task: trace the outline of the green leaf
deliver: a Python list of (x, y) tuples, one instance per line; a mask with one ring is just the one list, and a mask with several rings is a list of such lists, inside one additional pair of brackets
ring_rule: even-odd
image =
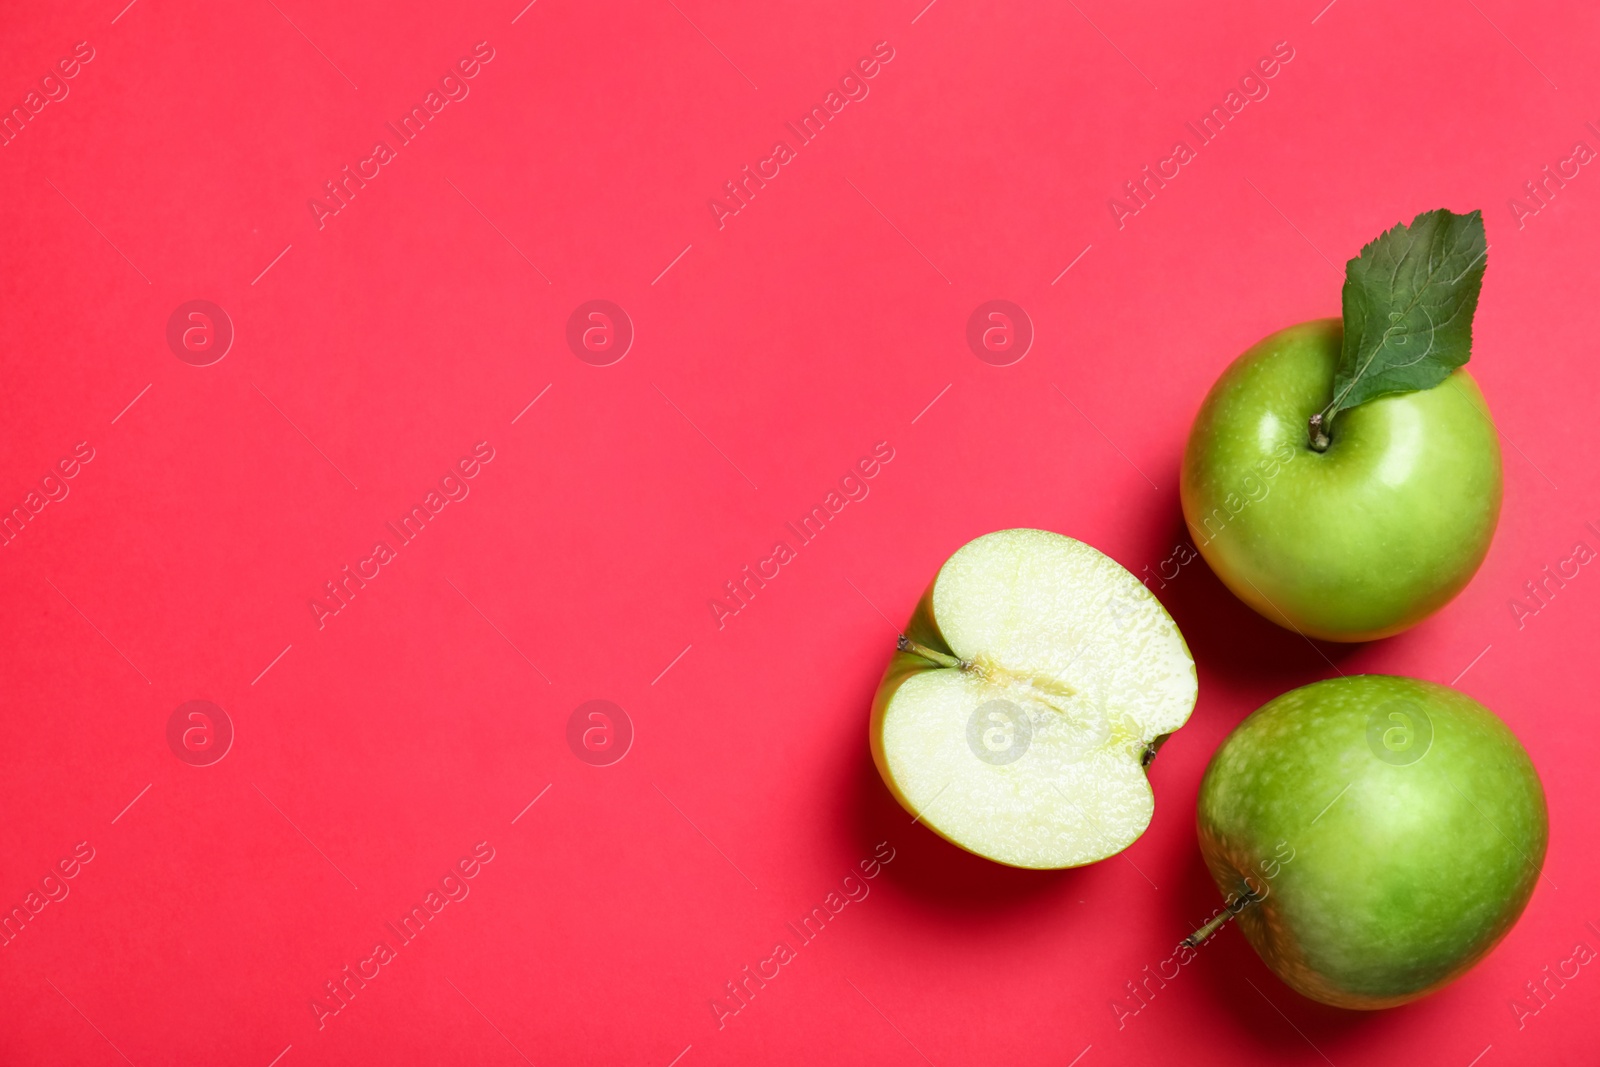
[(1480, 210), (1461, 215), (1442, 209), (1419, 214), (1409, 226), (1400, 223), (1363, 248), (1359, 257), (1348, 262), (1343, 297), (1344, 344), (1335, 376), (1333, 400), (1312, 425), (1313, 447), (1319, 434), (1339, 412), (1385, 395), (1435, 387), (1470, 358), (1471, 329), (1486, 264), (1486, 238)]

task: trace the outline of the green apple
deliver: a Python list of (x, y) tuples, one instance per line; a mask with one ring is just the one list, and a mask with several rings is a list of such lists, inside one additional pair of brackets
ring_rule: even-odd
[[(1527, 752), (1500, 719), (1467, 696), (1444, 686), (1401, 677), (1364, 675), (1318, 682), (1281, 695), (1246, 718), (1215, 752), (1201, 783), (1197, 815), (1200, 844), (1208, 867), (1251, 945), (1281, 979), (1307, 997), (1346, 1008), (1382, 1008), (1410, 1001), (1438, 989), (1471, 968), (1510, 930), (1529, 900), (1544, 861), (1548, 832), (1545, 795)], [(1224, 915), (1190, 939), (1195, 944), (1219, 924)]]
[(1349, 263), (1344, 318), (1308, 322), (1268, 336), (1237, 358), (1216, 382), (1199, 409), (1182, 459), (1179, 496), (1193, 541), (1216, 574), (1240, 598), (1272, 621), (1310, 636), (1337, 641), (1366, 641), (1403, 631), (1442, 607), (1468, 583), (1489, 549), (1502, 499), (1501, 451), (1485, 399), (1465, 368), (1484, 255), (1481, 218), (1434, 211), (1385, 234)]
[(1001, 863), (1025, 868), (1058, 868), (1088, 864), (1119, 852), (1139, 837), (1153, 816), (1154, 799), (1144, 770), (1161, 740), (1188, 720), (1198, 688), (1192, 658), (1173, 620), (1145, 586), (1119, 564), (1083, 542), (1041, 530), (1015, 529), (986, 534), (959, 549), (943, 564), (915, 610), (876, 693), (870, 727), (871, 752), (883, 779), (899, 802), (931, 829), (958, 846)]
[(1181, 464), (1180, 493), (1185, 518), (1196, 547), (1229, 589), (1267, 618), (1310, 636), (1339, 641), (1365, 641), (1403, 631), (1443, 606), (1467, 584), (1488, 551), (1503, 496), (1500, 451), (1485, 400), (1467, 371), (1459, 368), (1437, 387), (1383, 397), (1344, 412), (1327, 451), (1317, 453), (1307, 442), (1306, 423), (1328, 401), (1343, 335), (1340, 319), (1309, 322), (1269, 336), (1238, 357), (1211, 389), (1195, 421)]

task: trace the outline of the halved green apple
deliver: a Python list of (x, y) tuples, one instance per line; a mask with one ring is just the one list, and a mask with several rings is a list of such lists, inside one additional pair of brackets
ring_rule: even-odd
[(989, 534), (964, 545), (943, 564), (914, 612), (876, 694), (870, 732), (874, 761), (892, 793), (906, 809), (953, 844), (1001, 863), (1030, 869), (1079, 866), (1112, 856), (1135, 841), (1150, 823), (1155, 801), (1144, 769), (1162, 741), (1188, 719), (1198, 694), (1194, 663), (1182, 636), (1164, 607), (1134, 575), (1090, 545), (1051, 532), (1014, 528)]

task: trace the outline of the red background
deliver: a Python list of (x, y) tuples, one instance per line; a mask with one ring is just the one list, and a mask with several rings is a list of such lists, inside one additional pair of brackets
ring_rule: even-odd
[[(96, 856), (0, 955), (0, 1060), (8, 1064), (671, 1063), (1231, 1063), (1570, 1063), (1600, 1020), (1590, 967), (1520, 1018), (1512, 999), (1596, 934), (1594, 650), (1600, 580), (1587, 566), (1534, 616), (1511, 611), (1525, 583), (1600, 536), (1593, 443), (1599, 181), (1586, 167), (1521, 227), (1507, 199), (1594, 134), (1598, 13), (1584, 4), (1302, 2), (1154, 7), (821, 2), (762, 11), (717, 0), (419, 4), (94, 0), (14, 10), (0, 34), (4, 101), (17, 103), (81, 40), (95, 56), (0, 154), (4, 376), (0, 503), (12, 508), (81, 440), (96, 456), (0, 555), (1, 641), (0, 903), (15, 906), (82, 840)], [(1159, 590), (1196, 652), (1201, 700), (1152, 769), (1157, 816), (1125, 858), (1052, 874), (1003, 869), (957, 851), (912, 822), (877, 781), (864, 741), (869, 700), (899, 624), (944, 556), (977, 534), (1018, 524), (1060, 530), (1152, 572), (1182, 540), (1175, 469), (1190, 417), (1225, 362), (1268, 331), (1338, 310), (1341, 264), (1383, 228), (1437, 206), (1484, 209), (1491, 247), (1472, 361), (1505, 437), (1506, 504), (1489, 560), (1461, 598), (1412, 633), (1365, 647), (1317, 649), (1249, 613), (1196, 561)], [(1337, 667), (1458, 682), (1510, 722), (1544, 775), (1553, 825), (1546, 876), (1509, 939), (1464, 980), (1422, 1003), (1374, 1015), (1343, 1013), (1298, 998), (1229, 930), (1131, 1016), (1111, 1005), (1217, 904), (1194, 843), (1193, 803), (1204, 762), (1231, 726), (1272, 695), (1330, 674)], [(320, 630), (308, 603), (481, 440), (496, 456), (420, 538)], [(1294, 51), (1269, 88), (1120, 230), (1106, 202), (1282, 40)], [(896, 454), (856, 502), (719, 631), (708, 603), (881, 440)], [(882, 40), (895, 50), (869, 88), (721, 229), (707, 203)], [(321, 228), (307, 204), (481, 40), (495, 55), (419, 137)], [(482, 840), (496, 855), (420, 937), (320, 1029), (311, 1001)], [(870, 889), (721, 1028), (708, 1004), (884, 841), (895, 852)], [(966, 317), (992, 297), (1020, 303), (1038, 335), (1024, 360), (994, 368), (966, 348)], [(564, 342), (572, 309), (600, 297), (625, 308), (637, 337), (620, 363), (587, 365)], [(220, 363), (192, 367), (166, 346), (167, 316), (191, 298), (219, 303), (237, 334)], [(566, 744), (568, 715), (595, 697), (624, 707), (637, 736), (620, 763), (588, 766)], [(167, 718), (191, 698), (220, 704), (237, 732), (222, 762), (190, 767), (166, 745)]]

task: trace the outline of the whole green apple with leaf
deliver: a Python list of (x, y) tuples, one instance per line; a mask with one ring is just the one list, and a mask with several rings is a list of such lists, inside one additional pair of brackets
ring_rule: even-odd
[(1497, 435), (1486, 402), (1464, 365), (1471, 353), (1472, 329), (1487, 253), (1480, 212), (1459, 216), (1443, 210), (1426, 213), (1381, 235), (1347, 265), (1342, 318), (1309, 322), (1269, 335), (1232, 362), (1204, 399), (1183, 455), (1179, 488), (1185, 520), (1199, 552), (1232, 592), (1270, 620), (1309, 636), (1338, 641), (1364, 641), (1399, 633), (1441, 608), (1467, 584), (1488, 551), (1502, 502), (1502, 474)]

